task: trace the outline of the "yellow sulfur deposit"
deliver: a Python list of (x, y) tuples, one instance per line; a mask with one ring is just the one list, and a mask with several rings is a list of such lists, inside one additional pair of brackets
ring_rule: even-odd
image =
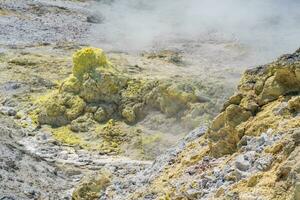
[(79, 184), (75, 189), (73, 192), (72, 197), (73, 200), (92, 200), (99, 199), (100, 195), (100, 192), (106, 188), (111, 182), (111, 175), (108, 171), (104, 170), (99, 171), (101, 172), (94, 173), (88, 176), (81, 180)]
[(86, 73), (91, 72), (97, 68), (100, 67), (104, 67), (102, 68), (108, 67), (108, 62), (105, 54), (102, 49), (94, 48), (83, 48), (75, 53), (73, 56), (73, 75), (78, 78), (82, 78), (82, 76)]
[[(121, 144), (128, 142), (125, 138), (127, 133), (123, 133), (114, 122), (122, 122), (132, 126), (145, 118), (150, 110), (158, 110), (166, 116), (176, 118), (173, 120), (188, 121), (192, 118), (194, 122), (188, 124), (190, 129), (197, 127), (201, 121), (207, 122), (208, 116), (196, 117), (199, 113), (201, 115), (209, 110), (212, 114), (214, 109), (209, 99), (202, 98), (199, 91), (204, 89), (202, 85), (187, 81), (160, 80), (143, 78), (135, 78), (121, 72), (109, 62), (103, 50), (89, 47), (76, 51), (73, 56), (73, 67), (72, 74), (61, 83), (58, 89), (38, 99), (37, 117), (39, 124), (48, 124), (55, 128), (69, 126), (69, 129), (79, 134), (93, 131), (99, 137), (96, 149), (109, 153), (114, 152), (121, 152), (120, 148)], [(57, 139), (68, 144), (79, 142), (80, 137), (73, 137), (75, 134), (63, 134), (56, 134)], [(93, 140), (94, 138), (87, 139)]]

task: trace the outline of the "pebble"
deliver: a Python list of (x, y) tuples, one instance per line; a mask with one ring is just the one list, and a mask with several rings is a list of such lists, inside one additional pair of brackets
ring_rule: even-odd
[(199, 199), (197, 198), (201, 195), (201, 191), (194, 189), (190, 189), (186, 191), (187, 196), (191, 199)]
[(289, 112), (288, 109), (288, 103), (286, 102), (282, 102), (278, 107), (273, 110), (273, 113), (276, 115), (282, 115), (287, 112)]
[(15, 200), (15, 198), (11, 196), (3, 196), (5, 197), (1, 197), (0, 200)]
[(3, 106), (0, 108), (0, 113), (4, 114), (5, 115), (11, 116), (15, 116), (17, 112), (15, 109), (16, 108), (11, 107)]
[(272, 155), (268, 155), (263, 157), (262, 157), (258, 159), (255, 163), (256, 168), (261, 171), (265, 171), (269, 169), (273, 161), (273, 157)]
[(251, 166), (249, 161), (247, 160), (245, 160), (244, 155), (239, 155), (236, 159), (235, 164), (236, 168), (242, 171), (247, 171), (250, 167)]
[(32, 198), (33, 198), (37, 195), (36, 194), (35, 190), (25, 190), (24, 193), (27, 197)]

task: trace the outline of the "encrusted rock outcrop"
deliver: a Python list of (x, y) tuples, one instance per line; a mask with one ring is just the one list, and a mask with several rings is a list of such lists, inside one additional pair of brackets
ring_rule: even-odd
[[(245, 122), (257, 117), (263, 113), (268, 104), (270, 105), (276, 101), (287, 102), (290, 116), (295, 112), (299, 111), (299, 107), (300, 78), (299, 74), (300, 68), (300, 52), (298, 49), (294, 54), (282, 56), (275, 62), (252, 69), (246, 71), (243, 76), (238, 87), (238, 92), (227, 101), (224, 105), (224, 111), (217, 116), (213, 121), (209, 131), (207, 134), (211, 142), (211, 150), (213, 155), (221, 156), (222, 155), (235, 152), (239, 140), (245, 135), (257, 134), (259, 132), (265, 131), (269, 128), (273, 128), (273, 123), (268, 124), (262, 118), (262, 123), (251, 128)], [(276, 117), (274, 114), (274, 122), (276, 121)], [(271, 117), (268, 113), (268, 116), (262, 115), (266, 117)]]

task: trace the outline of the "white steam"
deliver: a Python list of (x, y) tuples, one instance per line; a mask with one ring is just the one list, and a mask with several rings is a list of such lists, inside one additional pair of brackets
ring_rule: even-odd
[(209, 40), (213, 38), (215, 40), (234, 41), (247, 46), (270, 59), (284, 53), (291, 52), (300, 47), (300, 0), (150, 0), (122, 0), (102, 1), (98, 2), (99, 5), (95, 8), (95, 12), (104, 17), (104, 22), (95, 28), (92, 35), (92, 42), (105, 48), (110, 48), (116, 50), (145, 50), (155, 47), (167, 47), (179, 41), (190, 41)]

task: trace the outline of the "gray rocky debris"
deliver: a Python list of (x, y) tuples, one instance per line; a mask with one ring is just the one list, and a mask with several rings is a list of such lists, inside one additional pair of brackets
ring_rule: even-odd
[(17, 112), (15, 108), (6, 106), (2, 106), (1, 108), (0, 106), (0, 113), (6, 115), (11, 116), (15, 116)]

